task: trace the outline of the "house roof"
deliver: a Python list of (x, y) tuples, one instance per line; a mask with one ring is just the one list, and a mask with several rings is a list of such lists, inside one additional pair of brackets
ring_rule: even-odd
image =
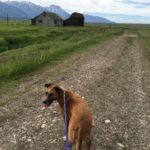
[(52, 12), (42, 12), (41, 14), (33, 18), (34, 19), (36, 19), (42, 15), (45, 15), (57, 20), (62, 20), (62, 18), (56, 14)]

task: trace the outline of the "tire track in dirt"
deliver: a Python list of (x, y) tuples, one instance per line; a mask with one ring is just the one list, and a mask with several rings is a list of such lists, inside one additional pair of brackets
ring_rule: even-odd
[[(148, 117), (150, 113), (149, 106), (149, 102), (145, 98), (146, 93), (142, 90), (142, 71), (141, 48), (138, 42), (133, 38), (133, 43), (126, 48), (118, 59), (116, 64), (112, 68), (108, 69), (108, 71), (105, 75), (104, 79), (96, 81), (92, 89), (94, 89), (93, 94), (98, 96), (100, 100), (96, 99), (94, 104), (95, 110), (99, 110), (96, 113), (96, 126), (99, 126), (95, 130), (95, 141), (97, 141), (94, 149), (111, 150), (120, 150), (118, 149), (127, 150), (150, 150), (150, 145), (149, 134), (150, 129), (149, 125), (150, 121)], [(106, 119), (112, 121), (108, 124), (104, 123)], [(99, 145), (96, 144), (99, 143)]]

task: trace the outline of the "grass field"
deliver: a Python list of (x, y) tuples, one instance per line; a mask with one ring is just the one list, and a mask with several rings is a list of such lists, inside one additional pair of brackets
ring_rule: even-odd
[(4, 81), (7, 79), (18, 78), (25, 74), (36, 70), (44, 65), (48, 64), (52, 64), (59, 60), (67, 57), (75, 52), (79, 52), (86, 49), (87, 47), (94, 44), (99, 43), (113, 36), (121, 34), (123, 30), (119, 28), (110, 30), (107, 26), (106, 28), (99, 26), (89, 26), (81, 28), (60, 28), (38, 27), (34, 27), (27, 25), (0, 25), (0, 81)]
[(147, 30), (138, 30), (139, 38), (139, 39), (143, 45), (144, 47), (145, 53), (144, 54), (146, 55), (144, 55), (147, 59), (149, 62), (150, 64), (150, 29), (145, 29)]

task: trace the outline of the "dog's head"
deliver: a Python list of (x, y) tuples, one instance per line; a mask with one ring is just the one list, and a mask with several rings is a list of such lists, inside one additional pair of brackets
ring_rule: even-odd
[(46, 94), (46, 98), (43, 102), (43, 104), (46, 106), (44, 107), (49, 107), (52, 103), (54, 100), (58, 100), (63, 97), (64, 90), (60, 87), (57, 85), (53, 83), (48, 83), (46, 84), (45, 85), (46, 89), (45, 96)]

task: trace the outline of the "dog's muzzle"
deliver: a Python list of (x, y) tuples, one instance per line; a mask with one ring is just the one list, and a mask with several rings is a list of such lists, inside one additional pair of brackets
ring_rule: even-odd
[(45, 99), (43, 102), (45, 108), (48, 108), (50, 105), (48, 101), (48, 99)]

